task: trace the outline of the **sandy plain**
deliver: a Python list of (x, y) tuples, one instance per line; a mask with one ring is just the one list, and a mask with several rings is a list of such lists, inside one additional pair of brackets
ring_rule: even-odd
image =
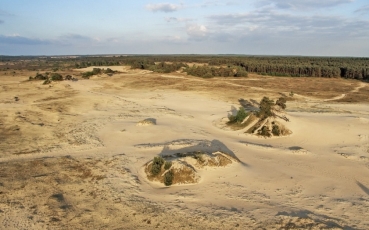
[[(297, 78), (279, 78), (251, 75), (247, 78), (224, 78), (202, 79), (180, 73), (162, 74), (130, 69), (122, 66), (113, 68), (121, 72), (110, 77), (106, 75), (95, 76), (88, 80), (54, 82), (50, 85), (42, 85), (42, 81), (27, 81), (28, 76), (36, 74), (20, 71), (14, 76), (1, 76), (0, 119), (0, 229), (147, 229), (151, 228), (172, 229), (369, 229), (369, 104), (369, 83), (339, 79)], [(201, 179), (198, 184), (165, 186), (149, 182), (142, 167), (156, 155), (199, 150), (224, 151), (233, 154), (242, 162), (219, 168), (207, 168), (200, 171)], [(242, 130), (233, 131), (224, 124), (229, 113), (247, 102), (246, 110), (256, 109), (258, 101), (265, 95), (275, 100), (282, 95), (288, 96), (287, 114), (290, 121), (285, 124), (293, 132), (290, 136), (274, 138), (263, 138), (247, 134)], [(149, 118), (154, 120), (157, 125), (137, 126), (137, 122)], [(67, 72), (78, 77), (81, 69)], [(288, 95), (293, 90), (294, 97)]]

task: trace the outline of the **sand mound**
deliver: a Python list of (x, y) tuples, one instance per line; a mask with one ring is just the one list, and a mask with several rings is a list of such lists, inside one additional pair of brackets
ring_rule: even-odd
[(234, 163), (238, 163), (239, 160), (223, 152), (218, 151), (212, 153), (200, 151), (195, 152), (183, 153), (178, 153), (171, 155), (165, 155), (163, 159), (161, 156), (155, 158), (151, 161), (144, 165), (144, 170), (146, 174), (149, 181), (162, 183), (167, 186), (178, 184), (191, 184), (198, 183), (201, 178), (198, 172), (199, 170), (210, 167), (215, 168), (225, 167)]
[(147, 126), (156, 125), (156, 119), (150, 118), (146, 119), (143, 120), (138, 122), (137, 125), (138, 126)]
[(265, 96), (260, 103), (258, 108), (251, 104), (245, 100), (239, 100), (242, 106), (239, 110), (235, 109), (232, 105), (231, 110), (231, 114), (228, 114), (228, 121), (224, 118), (212, 124), (218, 127), (224, 129), (239, 130), (246, 130), (245, 134), (246, 133), (253, 134), (259, 136), (267, 137), (280, 136), (286, 136), (292, 134), (292, 131), (285, 126), (284, 124), (290, 121), (285, 112), (286, 104), (286, 98), (282, 97), (277, 100), (276, 103)]

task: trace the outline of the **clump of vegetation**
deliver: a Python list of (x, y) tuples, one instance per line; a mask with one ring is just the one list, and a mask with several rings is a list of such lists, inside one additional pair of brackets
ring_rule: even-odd
[(262, 119), (266, 119), (265, 118), (275, 115), (274, 114), (272, 110), (273, 104), (274, 106), (274, 101), (270, 99), (267, 97), (263, 97), (259, 105), (259, 110), (256, 115)]
[(31, 75), (29, 78), (30, 81), (37, 80), (41, 80), (45, 81), (43, 83), (44, 85), (49, 84), (53, 81), (63, 81), (63, 76), (61, 74), (57, 73), (52, 73), (51, 76), (49, 72), (45, 72), (44, 74), (38, 73), (33, 77)]
[(174, 174), (172, 170), (169, 170), (171, 171), (166, 172), (164, 176), (164, 183), (167, 187), (168, 186), (172, 185), (174, 176)]
[(38, 74), (37, 72), (35, 77), (31, 77), (30, 75), (29, 80), (47, 80), (48, 78), (47, 74), (43, 75), (39, 73)]
[(112, 74), (118, 72), (116, 71), (111, 70), (113, 69), (108, 68), (103, 72), (106, 74)]
[(245, 110), (244, 107), (240, 107), (239, 110), (238, 110), (236, 115), (231, 115), (228, 117), (229, 121), (228, 123), (230, 124), (234, 123), (238, 123), (239, 124), (243, 122), (245, 118), (249, 115)]
[(237, 130), (248, 127), (246, 133), (255, 134), (261, 136), (267, 137), (276, 136), (287, 135), (291, 133), (291, 131), (287, 129), (280, 123), (275, 120), (278, 118), (289, 121), (287, 117), (281, 114), (282, 110), (286, 109), (286, 98), (282, 97), (278, 98), (276, 102), (267, 97), (263, 97), (259, 104), (259, 111), (248, 112), (242, 107), (237, 111), (237, 115), (229, 116), (229, 122), (226, 123), (232, 128)]
[[(155, 156), (151, 164), (147, 169), (146, 173), (148, 174), (149, 179), (152, 179), (157, 180), (162, 182), (167, 186), (173, 185), (174, 173), (173, 169), (171, 169), (172, 165), (172, 161), (165, 161), (163, 157), (159, 156), (156, 157)], [(163, 175), (164, 171), (166, 173)]]
[(280, 136), (281, 135), (281, 131), (279, 126), (273, 122), (272, 125), (272, 134), (275, 136)]
[(289, 94), (290, 97), (293, 97), (294, 96), (294, 92), (292, 90)]
[(271, 135), (270, 130), (268, 126), (264, 125), (261, 129), (258, 130), (258, 134), (261, 136), (270, 137)]
[(158, 175), (161, 171), (162, 166), (165, 162), (165, 160), (160, 156), (158, 157), (154, 157), (153, 162), (151, 168), (151, 172), (153, 176)]
[(164, 165), (164, 169), (167, 170), (171, 168), (172, 164), (172, 162), (168, 161), (166, 161)]
[(92, 76), (95, 75), (99, 75), (103, 73), (108, 74), (110, 74), (108, 75), (118, 72), (116, 71), (111, 70), (113, 69), (107, 68), (106, 70), (99, 68), (93, 68), (93, 70), (91, 71), (83, 72), (82, 74), (82, 78), (87, 79), (88, 79)]
[(52, 81), (62, 81), (63, 80), (63, 76), (57, 73), (53, 73), (50, 78)]

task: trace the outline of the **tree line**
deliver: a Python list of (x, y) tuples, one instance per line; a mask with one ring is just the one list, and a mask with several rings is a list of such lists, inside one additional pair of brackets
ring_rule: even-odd
[[(338, 78), (338, 77), (363, 80), (369, 80), (369, 58), (363, 57), (311, 57), (289, 56), (257, 56), (235, 55), (116, 55), (114, 56), (77, 56), (72, 58), (60, 57), (29, 57), (1, 56), (0, 62), (3, 62), (3, 70), (13, 69), (16, 65), (9, 63), (18, 61), (31, 68), (43, 68), (50, 67), (62, 69), (69, 68), (82, 68), (92, 66), (103, 66), (128, 65), (134, 68), (146, 69), (157, 72), (165, 73), (177, 71), (182, 68), (189, 74), (202, 77), (215, 76), (238, 76), (235, 72), (243, 75), (246, 73), (255, 73), (263, 75), (301, 77), (315, 77)], [(189, 67), (187, 63), (202, 63), (194, 67)], [(24, 62), (24, 60), (29, 60), (29, 62)]]

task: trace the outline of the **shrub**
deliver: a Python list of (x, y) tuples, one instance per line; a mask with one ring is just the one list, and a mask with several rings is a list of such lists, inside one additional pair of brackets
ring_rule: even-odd
[(169, 171), (166, 173), (165, 172), (164, 179), (164, 183), (167, 187), (168, 186), (172, 185), (174, 175), (172, 171), (171, 170)]
[(32, 79), (39, 80), (44, 80), (48, 79), (48, 77), (41, 74), (37, 73), (35, 77)]
[(243, 107), (240, 107), (240, 108), (237, 112), (236, 116), (231, 115), (227, 118), (229, 118), (229, 123), (242, 123), (244, 119), (248, 116), (248, 114)]
[(273, 124), (272, 129), (272, 134), (275, 136), (280, 136), (281, 132), (279, 126), (275, 124)]
[(116, 72), (112, 70), (113, 69), (108, 68), (103, 72), (107, 74), (111, 73), (111, 74)]
[(263, 98), (260, 103), (259, 108), (260, 109), (258, 113), (257, 112), (258, 117), (265, 118), (269, 117), (274, 115), (272, 111), (272, 107), (274, 103), (274, 101), (269, 99), (268, 97), (263, 97)]
[(95, 74), (92, 73), (94, 72), (88, 71), (90, 72), (86, 72), (82, 73), (82, 78), (87, 79), (88, 79)]
[(99, 68), (93, 68), (92, 73), (92, 75), (96, 75), (101, 73), (101, 69)]
[(51, 80), (56, 81), (62, 81), (63, 79), (62, 75), (61, 75), (57, 73), (53, 73), (51, 76)]
[(160, 157), (154, 157), (152, 165), (151, 172), (154, 175), (158, 175), (160, 173), (161, 169), (161, 168), (164, 163), (165, 162), (163, 158), (159, 156)]
[(271, 136), (269, 128), (267, 126), (263, 126), (258, 132), (259, 135), (269, 137)]
[(172, 166), (172, 162), (166, 161), (164, 165), (164, 169), (167, 170)]

